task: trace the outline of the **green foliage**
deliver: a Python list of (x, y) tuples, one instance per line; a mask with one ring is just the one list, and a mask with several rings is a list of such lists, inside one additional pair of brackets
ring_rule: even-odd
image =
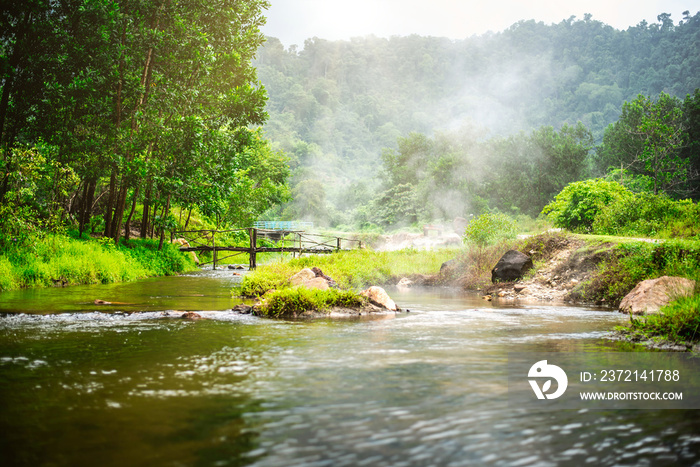
[(636, 242), (619, 244), (612, 252), (599, 266), (598, 270), (589, 283), (585, 284), (580, 292), (582, 298), (587, 301), (600, 301), (613, 305), (618, 304), (640, 281), (659, 277), (664, 275), (685, 277), (691, 279), (695, 279), (700, 268), (700, 243), (677, 240), (657, 244), (646, 242)]
[[(157, 235), (177, 228), (170, 213), (173, 206), (196, 207), (219, 223), (247, 225), (270, 207), (287, 199), (287, 161), (254, 127), (264, 123), (266, 94), (250, 62), (265, 39), (259, 29), (265, 20), (262, 11), (270, 4), (265, 0), (188, 2), (180, 0), (161, 2), (95, 0), (87, 2), (14, 2), (13, 8), (5, 9), (0, 30), (2, 101), (0, 108), (0, 198), (3, 207), (0, 222), (13, 237), (31, 226), (56, 232), (62, 228), (69, 210), (81, 233), (95, 213), (104, 219), (105, 236), (118, 240), (126, 223), (137, 223), (129, 208), (142, 201), (142, 234), (155, 224)], [(26, 141), (36, 147), (29, 150), (22, 146)]]
[(367, 299), (354, 292), (333, 289), (325, 290), (318, 290), (301, 287), (280, 290), (267, 294), (259, 310), (260, 315), (268, 317), (294, 317), (308, 311), (324, 312), (334, 307), (350, 308), (355, 309), (363, 305)]
[(516, 238), (518, 231), (517, 222), (512, 218), (502, 213), (495, 212), (493, 213), (485, 213), (471, 220), (467, 226), (464, 237), (465, 243), (472, 244), (480, 248), (507, 240), (512, 240)]
[(245, 297), (260, 297), (270, 290), (276, 290), (288, 286), (288, 279), (296, 272), (287, 266), (286, 263), (278, 262), (267, 265), (260, 266), (253, 272), (245, 275), (238, 289), (234, 289), (235, 293)]
[(420, 218), (423, 218), (421, 210), (421, 204), (419, 200), (414, 186), (407, 184), (401, 184), (392, 187), (383, 192), (370, 203), (368, 217), (369, 222), (389, 228), (405, 227), (417, 223)]
[(657, 194), (663, 192), (674, 195), (681, 195), (694, 189), (689, 185), (694, 176), (693, 165), (695, 157), (690, 153), (684, 151), (691, 141), (694, 122), (692, 118), (693, 101), (689, 95), (685, 102), (662, 91), (656, 99), (639, 94), (633, 101), (623, 103), (621, 117), (606, 129), (602, 144), (598, 150), (597, 161), (600, 170), (614, 170), (622, 172), (621, 179), (628, 174), (632, 176), (630, 183), (643, 181), (648, 183), (648, 190)]
[(605, 206), (616, 201), (623, 202), (633, 197), (632, 193), (617, 182), (610, 182), (600, 179), (596, 179), (572, 183), (567, 186), (541, 211), (553, 222), (555, 226), (579, 232), (590, 232), (596, 217)]
[(648, 338), (661, 338), (669, 341), (695, 343), (700, 341), (700, 294), (690, 297), (684, 297), (676, 300), (661, 308), (658, 314), (654, 314), (632, 319), (629, 331), (640, 334)]
[(59, 201), (67, 196), (77, 185), (77, 176), (71, 168), (65, 166), (55, 159), (55, 148), (43, 144), (39, 146), (6, 148), (0, 149), (0, 246), (16, 242), (24, 243), (39, 230), (47, 230), (55, 232), (60, 229), (60, 218), (64, 213)]
[(170, 275), (194, 268), (194, 264), (173, 245), (168, 244), (158, 252), (158, 242), (153, 240), (134, 241), (116, 246), (111, 239), (101, 240), (78, 240), (64, 235), (44, 234), (33, 237), (29, 245), (15, 245), (5, 246), (0, 252), (0, 291), (9, 290), (25, 287), (44, 287), (58, 285), (94, 284), (130, 281), (150, 276)]
[(657, 195), (650, 193), (640, 193), (630, 197), (616, 200), (602, 207), (596, 216), (592, 225), (592, 231), (598, 234), (653, 237), (658, 238), (700, 238), (700, 206), (691, 200), (674, 201), (665, 194)]
[(239, 289), (234, 289), (234, 293), (255, 297), (263, 295), (268, 290), (287, 287), (289, 277), (306, 267), (318, 267), (327, 275), (331, 277), (343, 288), (362, 288), (370, 285), (385, 284), (393, 277), (414, 274), (433, 274), (440, 270), (441, 264), (455, 257), (459, 250), (444, 249), (433, 251), (423, 251), (410, 249), (388, 252), (381, 252), (363, 249), (295, 259), (287, 261), (280, 261), (260, 266), (253, 272), (245, 276)]

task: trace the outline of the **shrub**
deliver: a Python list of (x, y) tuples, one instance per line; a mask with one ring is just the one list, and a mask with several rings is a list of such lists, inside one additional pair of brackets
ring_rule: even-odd
[(669, 241), (661, 244), (642, 242), (627, 243), (617, 246), (613, 251), (600, 265), (595, 275), (577, 294), (585, 301), (604, 301), (611, 305), (617, 305), (640, 281), (666, 275), (684, 277), (695, 280), (700, 268), (700, 243), (684, 241)]
[(492, 244), (507, 240), (515, 239), (518, 231), (516, 222), (510, 217), (505, 214), (494, 212), (495, 213), (487, 212), (471, 220), (465, 229), (464, 242), (475, 245), (480, 248)]
[(591, 232), (594, 221), (599, 212), (606, 206), (617, 201), (623, 202), (632, 198), (634, 194), (617, 182), (611, 182), (600, 179), (593, 179), (572, 183), (563, 189), (552, 202), (545, 206), (542, 212), (558, 227), (580, 232)]
[(363, 297), (354, 292), (333, 289), (325, 290), (315, 290), (302, 287), (279, 290), (267, 295), (259, 312), (262, 316), (273, 317), (292, 317), (307, 311), (323, 312), (333, 307), (356, 308), (361, 306), (366, 302)]
[(598, 234), (676, 238), (687, 238), (700, 235), (700, 207), (691, 200), (674, 201), (664, 194), (641, 193), (629, 198), (616, 201), (602, 208), (593, 222), (593, 231)]
[(690, 297), (683, 297), (670, 303), (661, 309), (659, 314), (648, 315), (637, 319), (632, 319), (631, 330), (650, 338), (658, 337), (677, 342), (700, 342), (700, 294)]

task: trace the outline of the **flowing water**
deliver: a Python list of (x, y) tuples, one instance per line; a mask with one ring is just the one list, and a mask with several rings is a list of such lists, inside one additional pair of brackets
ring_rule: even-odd
[[(204, 271), (190, 275), (103, 286), (31, 290), (0, 294), (0, 466), (216, 466), (220, 465), (303, 466), (613, 465), (692, 465), (700, 460), (700, 420), (694, 411), (648, 410), (535, 412), (507, 405), (507, 352), (578, 351), (588, 352), (630, 350), (605, 338), (606, 332), (626, 318), (609, 310), (560, 306), (498, 306), (473, 296), (437, 290), (391, 292), (398, 303), (411, 311), (390, 317), (307, 321), (274, 321), (222, 311), (236, 303), (229, 291), (239, 277), (228, 271)], [(185, 310), (195, 310), (208, 319), (193, 321), (178, 319)], [(124, 304), (94, 305), (95, 298)]]

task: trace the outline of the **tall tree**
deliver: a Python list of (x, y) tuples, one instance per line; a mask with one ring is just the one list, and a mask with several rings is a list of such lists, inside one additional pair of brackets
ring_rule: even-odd
[(691, 177), (692, 167), (688, 158), (683, 155), (682, 150), (687, 145), (688, 137), (686, 130), (687, 121), (683, 112), (683, 102), (679, 99), (662, 92), (656, 99), (640, 94), (634, 101), (624, 103), (619, 121), (608, 127), (601, 147), (598, 152), (598, 165), (607, 169), (619, 169), (630, 172), (634, 175), (648, 177), (654, 193), (665, 192), (670, 194), (683, 195), (688, 181)]

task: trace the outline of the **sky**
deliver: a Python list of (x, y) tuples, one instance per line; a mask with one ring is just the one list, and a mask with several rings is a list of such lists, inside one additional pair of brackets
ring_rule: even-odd
[(582, 20), (585, 13), (591, 13), (594, 20), (599, 20), (618, 29), (626, 29), (645, 20), (650, 23), (657, 22), (657, 16), (661, 13), (669, 13), (676, 24), (683, 18), (682, 12), (688, 10), (692, 16), (700, 10), (700, 0), (456, 0), (270, 0), (271, 5), (266, 14), (268, 21), (261, 31), (266, 35), (280, 39), (285, 47), (295, 44), (302, 48), (305, 40), (314, 37), (331, 40), (347, 40), (353, 37), (372, 35), (380, 37), (405, 36), (413, 34), (461, 39), (486, 33), (502, 31), (518, 21), (534, 19), (548, 24), (560, 22), (572, 16)]

